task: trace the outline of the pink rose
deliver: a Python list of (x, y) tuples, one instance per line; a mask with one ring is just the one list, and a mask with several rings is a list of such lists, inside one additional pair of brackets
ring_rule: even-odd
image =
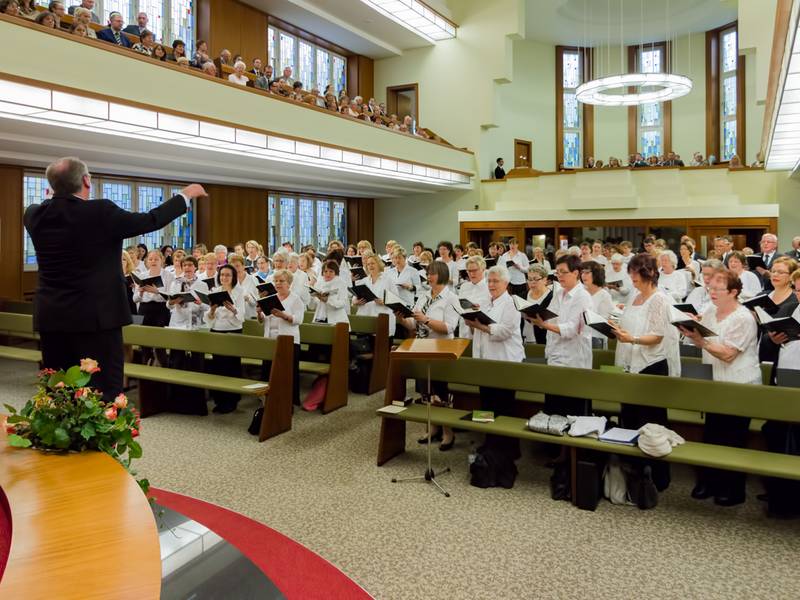
[(113, 405), (116, 408), (120, 410), (126, 408), (128, 404), (128, 400), (124, 393), (120, 393), (114, 400)]
[(138, 437), (139, 436), (139, 432), (137, 428), (136, 430), (135, 428), (131, 430), (131, 434), (132, 438)]
[(84, 387), (77, 390), (76, 390), (74, 395), (75, 399), (78, 399), (86, 397), (88, 395), (89, 389)]
[(104, 411), (104, 416), (109, 420), (116, 420), (117, 416), (117, 409), (113, 406), (111, 406)]
[[(8, 423), (6, 423), (5, 428), (6, 433), (7, 435), (11, 435), (16, 433), (16, 425)], [(137, 434), (138, 436), (138, 431)]]
[(54, 389), (60, 389), (65, 387), (65, 383), (63, 381), (57, 382), (54, 387)]
[(80, 360), (80, 370), (87, 373), (91, 374), (101, 371), (96, 360), (89, 358), (85, 358)]

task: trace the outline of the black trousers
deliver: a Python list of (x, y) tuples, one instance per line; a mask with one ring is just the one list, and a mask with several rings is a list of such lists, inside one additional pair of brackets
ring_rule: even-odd
[[(707, 413), (705, 417), (705, 422), (703, 438), (704, 443), (742, 448), (746, 447), (750, 421), (750, 417), (745, 417)], [(746, 473), (732, 471), (706, 468), (698, 469), (697, 482), (707, 484), (715, 496), (744, 497), (745, 493)]]
[[(488, 410), (493, 411), (496, 417), (502, 415), (511, 416), (510, 404), (515, 400), (515, 390), (486, 387), (480, 386), (479, 390), (481, 406), (483, 410)], [(520, 442), (519, 438), (487, 434), (484, 442), (485, 447), (494, 449), (499, 451), (505, 456), (512, 460), (516, 460), (521, 457)]]
[[(638, 429), (649, 422), (668, 426), (667, 408), (633, 405), (622, 403), (620, 413), (620, 426), (629, 429)], [(640, 459), (631, 459), (642, 466), (650, 465), (654, 482), (659, 491), (665, 490), (669, 485), (671, 479), (669, 462)], [(668, 361), (664, 359), (646, 367), (638, 374), (668, 376)]]
[[(300, 344), (294, 344), (293, 349), (293, 403), (296, 405), (300, 405), (299, 367), (300, 359), (300, 353), (301, 349)], [(272, 365), (272, 361), (268, 361), (262, 361), (261, 374), (262, 381), (267, 382), (269, 381)]]
[[(768, 497), (768, 506), (770, 513), (785, 516), (792, 516), (800, 514), (800, 481), (770, 477), (765, 477), (764, 482)], [(767, 421), (762, 427), (768, 451), (800, 456), (800, 428), (797, 424), (775, 421)]]
[(124, 358), (122, 333), (121, 328), (107, 330), (94, 332), (40, 332), (40, 342), (44, 367), (59, 370), (80, 364), (81, 358), (91, 358), (97, 361), (101, 370), (93, 375), (89, 385), (102, 391), (107, 402), (123, 391), (123, 380)]
[[(165, 327), (169, 324), (170, 316), (170, 312), (165, 302), (160, 302), (152, 301), (150, 302), (140, 302), (138, 313), (143, 317), (142, 324), (147, 326), (160, 327)], [(167, 352), (163, 349), (156, 349), (154, 353), (153, 348), (147, 347), (142, 347), (142, 361), (146, 364), (155, 355), (161, 366), (168, 366)]]
[[(170, 384), (168, 390), (169, 404), (165, 408), (171, 412), (183, 414), (208, 415), (206, 403), (206, 389), (174, 384)], [(171, 350), (169, 354), (169, 368), (201, 373), (205, 371), (205, 358), (203, 352), (187, 352), (179, 350)]]
[[(213, 374), (232, 377), (241, 377), (241, 358), (237, 356), (212, 355), (211, 362), (209, 366), (209, 372)], [(242, 395), (229, 392), (211, 391), (211, 396), (217, 406), (221, 408), (235, 408), (237, 405)], [(238, 333), (242, 333), (242, 329), (226, 331), (217, 331), (213, 329), (210, 331), (223, 334)]]

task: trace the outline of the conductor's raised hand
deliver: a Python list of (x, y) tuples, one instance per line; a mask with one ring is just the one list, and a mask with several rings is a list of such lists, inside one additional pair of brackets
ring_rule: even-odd
[(187, 198), (192, 199), (204, 197), (209, 196), (201, 184), (190, 184), (181, 190), (181, 194), (182, 194)]

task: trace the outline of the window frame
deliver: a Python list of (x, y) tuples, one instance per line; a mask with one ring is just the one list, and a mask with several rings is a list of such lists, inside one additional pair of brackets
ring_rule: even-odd
[[(580, 166), (563, 168), (584, 168), (588, 157), (594, 155), (594, 109), (592, 105), (578, 103), (578, 107), (580, 126), (576, 128), (564, 128), (564, 97), (565, 89), (563, 83), (564, 53), (577, 53), (580, 58), (580, 83), (584, 83), (593, 77), (593, 49), (575, 46), (556, 46), (556, 67), (555, 72), (556, 136), (555, 161), (556, 171), (560, 168), (564, 161), (564, 145), (565, 133), (578, 133), (580, 137)], [(572, 87), (565, 90), (570, 91)]]
[(737, 32), (737, 66), (735, 71), (736, 83), (736, 154), (740, 157), (742, 164), (747, 164), (746, 149), (746, 136), (745, 59), (738, 51), (739, 47), (738, 20), (706, 32), (706, 156), (715, 156), (718, 162), (723, 164), (729, 162), (722, 159), (722, 136), (724, 131), (723, 102), (722, 87), (726, 78), (722, 72), (722, 36), (732, 30)]
[[(301, 35), (269, 20), (267, 35), (267, 64), (273, 65), (273, 76), (278, 77), (282, 75), (283, 67), (292, 66), (292, 76), (295, 80), (300, 81), (300, 63), (299, 56), (301, 43), (312, 47), (313, 52), (311, 63), (311, 76), (312, 86), (316, 86), (320, 94), (324, 94), (327, 85), (334, 85), (334, 92), (337, 96), (341, 93), (341, 89), (337, 89), (336, 72), (334, 68), (334, 58), (342, 59), (344, 77), (342, 89), (347, 93), (348, 79), (348, 55), (333, 49), (329, 44), (321, 44), (307, 36)], [(318, 57), (320, 52), (327, 54), (328, 74), (328, 80), (322, 84), (317, 78), (318, 74)], [(282, 50), (280, 40), (281, 35), (293, 38), (293, 50), (291, 60), (288, 64), (282, 55)], [(271, 33), (275, 33), (274, 54), (269, 53)]]
[[(346, 198), (331, 196), (323, 196), (291, 191), (270, 190), (267, 194), (267, 236), (266, 245), (269, 256), (273, 255), (285, 241), (290, 241), (297, 252), (304, 245), (300, 241), (300, 200), (313, 200), (313, 209), (311, 235), (313, 245), (318, 251), (320, 214), (318, 209), (319, 205), (328, 205), (328, 211), (327, 218), (329, 234), (329, 239), (325, 241), (326, 244), (335, 237), (335, 207), (338, 203), (344, 207), (344, 226), (342, 243), (347, 245), (347, 222), (348, 214)], [(292, 239), (288, 240), (282, 237), (281, 202), (283, 200), (293, 200), (295, 219)], [(274, 221), (269, 220), (272, 213)]]
[[(672, 101), (660, 102), (660, 125), (641, 127), (641, 106), (628, 106), (628, 155), (642, 153), (643, 157), (647, 158), (642, 151), (640, 143), (643, 131), (661, 131), (662, 148), (661, 154), (667, 155), (672, 150)], [(628, 46), (628, 73), (638, 73), (641, 60), (641, 52), (657, 49), (661, 52), (661, 73), (669, 72), (670, 54), (672, 49), (670, 40), (640, 45), (634, 45)]]
[[(136, 179), (99, 175), (92, 175), (92, 184), (91, 199), (104, 197), (102, 191), (104, 184), (122, 184), (131, 186), (131, 212), (139, 212), (140, 202), (139, 187), (162, 187), (162, 203), (172, 197), (176, 191), (184, 188), (188, 184), (175, 181), (162, 181), (146, 179)], [(175, 220), (160, 230), (160, 242), (157, 247), (167, 244), (177, 247), (184, 247), (179, 241), (182, 222), (186, 220), (190, 230), (188, 243), (185, 249), (190, 250), (196, 239), (196, 221), (194, 217), (194, 211), (190, 210), (183, 216)], [(31, 241), (27, 231), (23, 228), (22, 242), (23, 272), (38, 272), (38, 263), (26, 264), (26, 247)], [(44, 172), (31, 169), (25, 169), (22, 176), (23, 190), (25, 186), (25, 180), (29, 177), (44, 178)], [(122, 248), (138, 244), (151, 233), (124, 240)], [(40, 200), (32, 199), (32, 203), (40, 202), (49, 196), (45, 180), (44, 197)], [(23, 210), (29, 205), (23, 191)]]

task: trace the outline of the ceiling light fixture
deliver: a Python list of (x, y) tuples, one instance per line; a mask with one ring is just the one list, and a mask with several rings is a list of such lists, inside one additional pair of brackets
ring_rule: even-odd
[(367, 5), (411, 31), (433, 43), (443, 40), (456, 38), (457, 26), (449, 20), (418, 0), (361, 0)]
[[(688, 77), (672, 73), (666, 71), (674, 67), (674, 61), (667, 56), (665, 72), (657, 72), (655, 68), (647, 72), (639, 65), (643, 72), (608, 75), (581, 84), (576, 90), (576, 98), (580, 103), (601, 106), (637, 106), (650, 103), (670, 101), (688, 94), (692, 89), (692, 80)], [(624, 0), (620, 0), (620, 28), (620, 69), (624, 63)], [(610, 8), (611, 0), (608, 0), (608, 33), (606, 66), (610, 65), (610, 53), (611, 41), (610, 37), (611, 25)], [(670, 40), (669, 21), (669, 0), (666, 0), (666, 40)], [(643, 32), (644, 12), (642, 0), (641, 11), (641, 27)], [(602, 44), (598, 52), (602, 61)], [(642, 39), (640, 47), (645, 46)]]

